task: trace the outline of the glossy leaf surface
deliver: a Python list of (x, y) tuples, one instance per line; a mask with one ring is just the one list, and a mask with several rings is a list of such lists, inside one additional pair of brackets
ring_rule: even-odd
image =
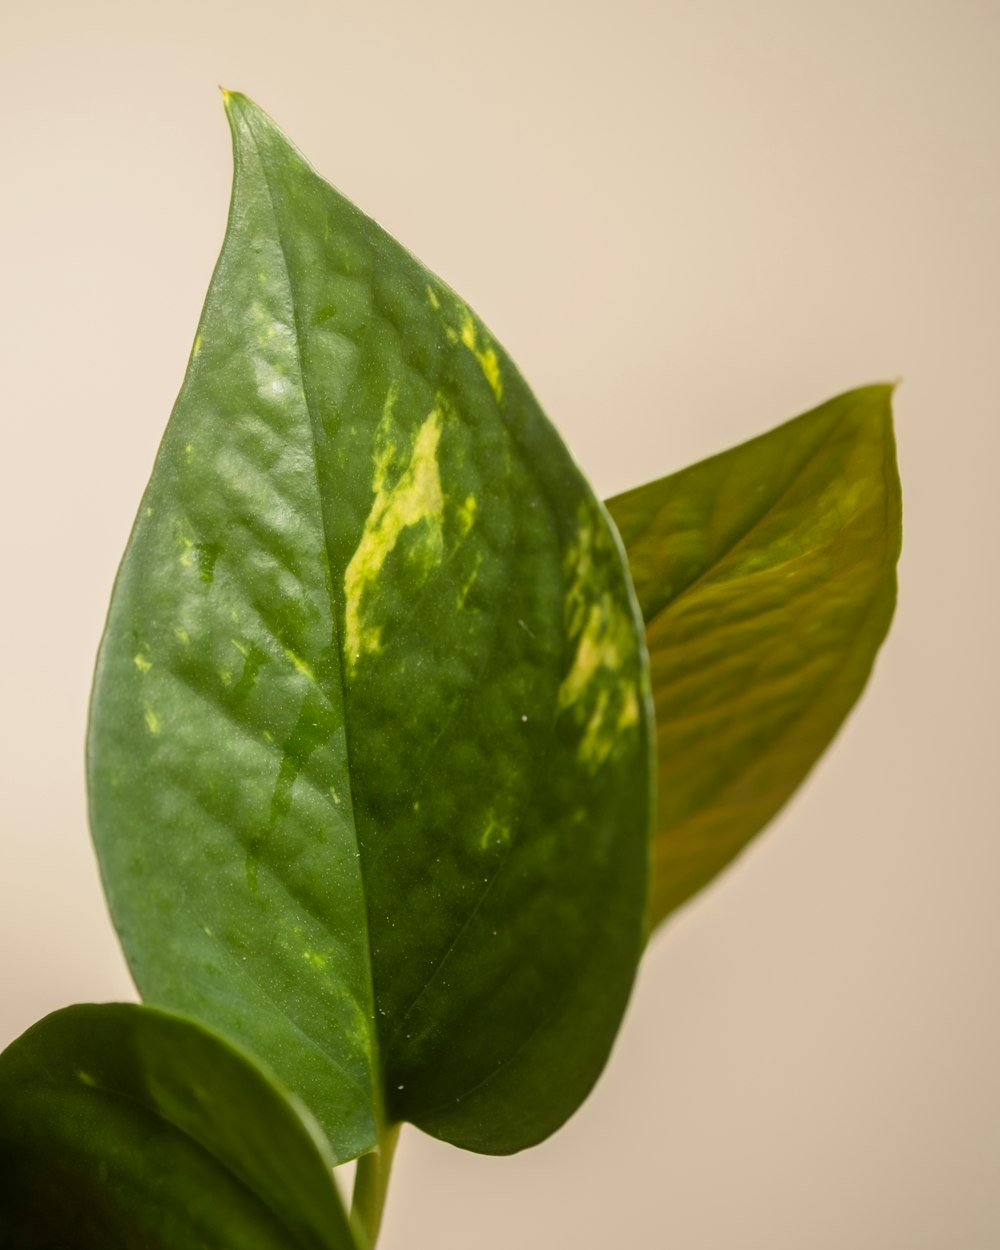
[(657, 924), (715, 876), (779, 810), (828, 744), (861, 692), (892, 617), (896, 594), (895, 567), (901, 542), (901, 508), (888, 385), (850, 392), (760, 437), (670, 476), (618, 496), (607, 504), (626, 546), (646, 624), (657, 722), (659, 795), (651, 921)]
[(114, 1004), (76, 1006), (49, 1015), (0, 1055), (0, 1245), (5, 1250), (46, 1250), (55, 1246), (84, 1250), (191, 1250), (193, 1246), (227, 1250), (355, 1250), (355, 1242), (332, 1177), (330, 1152), (312, 1118), (246, 1057), (194, 1022), (149, 1008)]
[(641, 951), (652, 807), (653, 760), (642, 625), (619, 544), (598, 503), (505, 353), (460, 299), (314, 173), (265, 115), (242, 96), (226, 95), (236, 163), (230, 224), (183, 384), (118, 577), (95, 682), (89, 751), (92, 824), (112, 912), (143, 997), (203, 1018), (265, 1059), (316, 1113), (343, 1159), (372, 1147), (381, 1122), (405, 1118), (456, 1144), (491, 1152), (516, 1150), (552, 1132), (584, 1097), (607, 1058)]

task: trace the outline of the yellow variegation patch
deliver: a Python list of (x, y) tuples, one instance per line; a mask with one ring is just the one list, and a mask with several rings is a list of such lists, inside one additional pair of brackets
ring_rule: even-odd
[[(443, 558), (444, 499), (440, 479), (437, 452), (441, 431), (441, 412), (436, 406), (423, 422), (414, 441), (406, 468), (390, 487), (387, 480), (398, 457), (398, 444), (384, 435), (377, 447), (374, 486), (375, 497), (358, 546), (344, 573), (345, 607), (344, 652), (348, 673), (352, 675), (362, 654), (377, 652), (381, 645), (381, 624), (373, 619), (377, 597), (376, 588), (383, 566), (406, 528), (423, 525), (422, 541), (410, 553), (423, 562), (424, 575)], [(391, 427), (395, 393), (390, 391), (383, 417), (383, 426)]]
[(428, 301), (433, 309), (442, 316), (446, 335), (450, 342), (456, 344), (461, 343), (476, 359), (497, 402), (501, 401), (503, 394), (503, 382), (499, 358), (483, 327), (464, 304), (452, 297), (457, 306), (458, 324), (454, 324), (445, 316), (440, 296), (431, 285), (427, 286)]
[(639, 665), (633, 622), (610, 591), (603, 588), (599, 566), (613, 553), (611, 538), (586, 504), (579, 511), (577, 539), (568, 549), (565, 568), (571, 579), (565, 602), (565, 621), (570, 640), (575, 643), (574, 659), (558, 690), (557, 710), (570, 714), (583, 731), (578, 749), (579, 759), (594, 772), (612, 755), (624, 736), (637, 727), (641, 716), (638, 693)]

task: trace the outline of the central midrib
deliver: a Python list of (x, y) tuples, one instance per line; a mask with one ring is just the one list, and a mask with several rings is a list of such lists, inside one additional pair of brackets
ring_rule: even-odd
[(369, 1007), (369, 1034), (373, 1096), (373, 1113), (377, 1140), (381, 1139), (385, 1122), (384, 1080), (376, 1019), (376, 1004), (372, 956), (371, 927), (354, 810), (351, 757), (351, 736), (346, 711), (347, 705), (337, 603), (330, 552), (332, 544), (328, 526), (319, 471), (317, 425), (306, 382), (306, 371), (302, 348), (303, 337), (286, 245), (282, 235), (274, 196), (262, 151), (250, 123), (244, 119), (244, 126), (253, 141), (274, 225), (274, 233), (283, 264), (299, 378), (299, 387), (308, 422), (317, 502), (323, 535), (324, 572), (331, 613), (332, 642), (337, 656), (345, 746), (347, 754), (347, 798), (361, 884)]

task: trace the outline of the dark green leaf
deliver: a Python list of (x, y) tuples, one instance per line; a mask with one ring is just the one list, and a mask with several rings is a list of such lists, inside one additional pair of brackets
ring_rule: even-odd
[(112, 1004), (76, 1006), (54, 1013), (35, 1025), (0, 1056), (0, 1246), (5, 1250), (190, 1250), (194, 1247), (237, 1250), (355, 1250), (355, 1242), (331, 1174), (332, 1156), (311, 1116), (244, 1055), (192, 1021), (151, 1008)]
[(317, 176), (250, 101), (227, 95), (236, 166), (230, 225), (183, 384), (116, 585), (96, 678), (89, 746), (92, 822), (110, 904), (138, 986), (148, 1000), (202, 1017), (261, 1056), (311, 1105), (343, 1159), (372, 1147), (382, 1122), (405, 1118), (454, 1143), (491, 1153), (518, 1149), (552, 1132), (581, 1101), (601, 1069), (620, 1020), (641, 948), (651, 820), (651, 717), (640, 619), (614, 530), (509, 359), (463, 302)]
[(611, 500), (608, 505), (623, 537), (647, 627), (658, 735), (659, 797), (651, 920), (655, 925), (714, 877), (779, 810), (829, 743), (865, 685), (894, 610), (902, 509), (891, 421), (891, 386), (875, 386), (848, 393), (752, 441)]

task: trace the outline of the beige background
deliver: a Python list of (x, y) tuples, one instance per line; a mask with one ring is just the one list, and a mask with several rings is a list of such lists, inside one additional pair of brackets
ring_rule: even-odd
[(545, 3), (541, 0), (234, 3), (39, 2), (4, 5), (0, 27), (3, 456), (0, 488), (3, 820), (0, 826), (0, 1044), (58, 1005), (131, 994), (105, 913), (86, 834), (81, 757), (89, 674), (113, 574), (180, 377), (224, 224), (229, 180), (228, 136), (215, 84), (246, 90), (274, 115), (321, 170), (468, 298), (510, 349), (600, 491), (607, 494), (724, 448), (857, 383), (902, 375), (897, 420), (907, 515), (901, 601), (895, 632), (848, 730), (764, 841), (676, 921), (651, 950), (613, 1059), (591, 1102), (555, 1140), (514, 1160), (482, 1160), (408, 1133), (403, 1137), (384, 1250), (651, 1246), (674, 1250), (986, 1250), (1000, 1246), (1000, 1013), (997, 1006), (1000, 852), (996, 806), (998, 351), (1000, 272), (1000, 5), (972, 0)]

